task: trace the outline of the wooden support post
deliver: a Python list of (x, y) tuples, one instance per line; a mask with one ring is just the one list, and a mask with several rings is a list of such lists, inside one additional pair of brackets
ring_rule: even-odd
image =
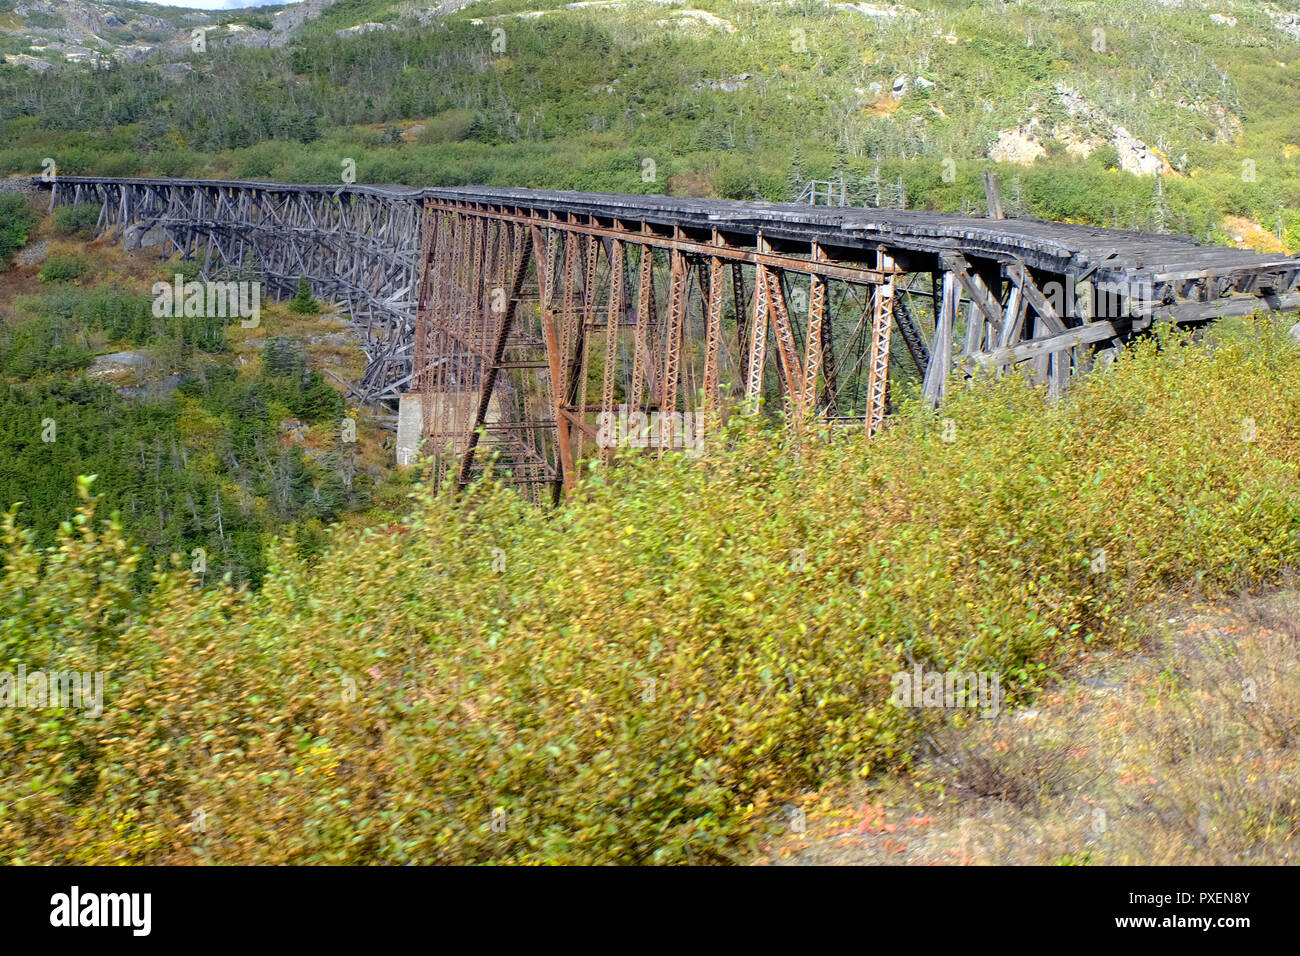
[(1002, 310), (997, 298), (977, 272), (973, 271), (965, 258), (957, 254), (940, 256), (950, 274), (954, 276), (969, 300), (965, 354), (973, 354), (983, 350), (986, 324), (998, 329), (1003, 323)]
[(991, 352), (972, 355), (971, 359), (983, 366), (996, 368), (1020, 362), (1038, 359), (1048, 356), (1053, 358), (1067, 354), (1075, 348), (1086, 344), (1110, 340), (1118, 334), (1113, 324), (1107, 321), (1099, 321), (1078, 326), (1056, 334), (1023, 342), (1011, 347), (997, 349)]
[(1013, 285), (1009, 293), (1003, 324), (999, 332), (997, 343), (997, 348), (1004, 348), (1019, 342), (1022, 336), (1025, 319), (1025, 311), (1023, 293), (1019, 285)]
[(986, 201), (989, 218), (999, 220), (1006, 218), (1002, 206), (999, 183), (996, 173), (986, 168), (983, 173), (983, 179), (986, 196)]
[(923, 393), (933, 406), (941, 403), (946, 394), (947, 382), (952, 361), (951, 343), (956, 310), (957, 292), (957, 281), (951, 272), (944, 272), (942, 282), (942, 293), (930, 361), (923, 387)]
[(1024, 264), (1017, 261), (1007, 266), (1006, 274), (1015, 286), (1020, 289), (1026, 301), (1043, 320), (1049, 333), (1063, 332), (1066, 327), (1061, 317), (1054, 306), (1044, 295), (1038, 287)]

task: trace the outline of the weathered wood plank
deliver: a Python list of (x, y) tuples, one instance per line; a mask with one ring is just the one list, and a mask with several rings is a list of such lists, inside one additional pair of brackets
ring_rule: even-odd
[(1017, 363), (1060, 354), (1064, 351), (1081, 345), (1114, 339), (1119, 333), (1110, 321), (1098, 321), (1073, 328), (1045, 337), (1026, 341), (1014, 346), (996, 349), (990, 352), (978, 353), (966, 357), (969, 361), (984, 367), (998, 368)]

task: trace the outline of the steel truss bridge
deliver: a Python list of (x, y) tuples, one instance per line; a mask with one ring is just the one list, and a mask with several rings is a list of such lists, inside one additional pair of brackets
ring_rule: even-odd
[(890, 380), (916, 380), (929, 400), (939, 404), (955, 378), (1020, 367), (1056, 393), (1106, 353), (1160, 321), (1194, 325), (1229, 315), (1300, 306), (1300, 259), (1201, 245), (1189, 239), (1026, 219), (987, 218), (918, 211), (477, 187), (436, 189), (60, 176), (46, 183), (52, 205), (98, 203), (100, 241), (152, 232), (161, 254), (198, 262), (204, 279), (254, 269), (274, 292), (290, 295), (303, 275), (317, 296), (343, 304), (368, 360), (361, 380), (345, 383), (357, 400), (376, 405), (419, 393), (425, 452), (436, 456), (439, 474), (463, 484), (490, 464), (538, 499), (558, 496), (574, 483), (585, 459), (610, 454), (610, 420), (655, 421), (646, 441), (662, 451), (680, 446), (702, 421), (739, 403), (782, 410), (789, 421), (878, 428), (887, 412)]

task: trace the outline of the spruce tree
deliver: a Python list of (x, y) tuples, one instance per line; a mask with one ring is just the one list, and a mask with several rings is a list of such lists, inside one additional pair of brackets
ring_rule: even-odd
[(289, 305), (289, 310), (296, 313), (305, 314), (313, 314), (320, 311), (318, 304), (311, 294), (310, 286), (305, 276), (300, 276), (296, 293)]

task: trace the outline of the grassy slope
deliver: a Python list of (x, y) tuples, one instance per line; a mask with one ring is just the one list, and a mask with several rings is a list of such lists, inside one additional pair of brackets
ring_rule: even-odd
[[(184, 577), (165, 577), (148, 597), (129, 590), (133, 558), (113, 530), (97, 535), (88, 516), (69, 526), (56, 556), (9, 536), (0, 607), (0, 659), (66, 667), (113, 667), (103, 722), (4, 707), (0, 721), (0, 862), (742, 861), (802, 794), (848, 776), (913, 765), (932, 720), (886, 704), (890, 674), (907, 665), (998, 671), (1016, 703), (1031, 701), (1095, 647), (1133, 650), (1133, 610), (1169, 587), (1221, 592), (1268, 581), (1296, 559), (1296, 420), (1300, 362), (1279, 331), (1232, 322), (1218, 350), (1147, 347), (1087, 381), (1053, 409), (1015, 383), (958, 392), (947, 407), (958, 441), (942, 441), (930, 416), (907, 408), (870, 449), (850, 441), (801, 449), (738, 429), (703, 462), (624, 468), (591, 486), (581, 507), (545, 517), (485, 488), (466, 508), (420, 496), (416, 516), (400, 524), (340, 534), (312, 568), (281, 547), (257, 596), (195, 590)], [(913, 31), (853, 36), (844, 60), (791, 57), (788, 30), (808, 28), (809, 49), (841, 44), (837, 24), (819, 12), (717, 5), (710, 8), (745, 25), (735, 34), (676, 35), (656, 26), (662, 7), (507, 22), (507, 53), (493, 59), (484, 29), (464, 23), (428, 38), (325, 39), (298, 52), (300, 108), (320, 109), (321, 139), (208, 150), (196, 144), (213, 130), (182, 110), (99, 137), (10, 120), (7, 162), (54, 147), (91, 169), (129, 157), (140, 136), (172, 138), (142, 163), (183, 161), (204, 172), (327, 178), (341, 149), (354, 149), (370, 179), (423, 177), (649, 190), (701, 187), (738, 195), (784, 189), (795, 141), (811, 174), (873, 161), (826, 147), (843, 111), (825, 99), (845, 84), (930, 68), (892, 59), (929, 41), (955, 83), (873, 118), (854, 111), (887, 166), (943, 207), (960, 203), (974, 167), (943, 184), (939, 162), (1011, 124), (1086, 54), (1087, 25), (1029, 5), (999, 21), (952, 6), (942, 29), (996, 32), (977, 49)], [(1253, 213), (1256, 190), (1287, 190), (1293, 178), (1271, 49), (1242, 47), (1232, 109), (1246, 126), (1238, 143), (1202, 144), (1173, 198)], [(1261, 787), (1238, 800), (1232, 841), (1197, 859), (1281, 859), (1300, 830), (1300, 813), (1268, 789), (1293, 757), (1266, 753)], [(1026, 194), (1044, 210), (1086, 211), (1098, 194), (1134, 200), (1150, 183), (1061, 159), (1023, 173)], [(1051, 788), (1074, 778), (1069, 749), (1052, 740), (1025, 745), (1045, 759), (989, 767), (976, 750), (977, 785)], [(346, 123), (354, 110), (368, 118), (442, 115), (448, 142), (382, 145), (383, 131)], [(1167, 836), (1207, 793), (1163, 786), (1150, 845), (1180, 860)], [(272, 54), (239, 54), (249, 101), (275, 103), (288, 96)], [(1117, 89), (1175, 67), (1176, 42), (1160, 39), (1165, 61), (1074, 73)], [(1036, 15), (1062, 56), (1019, 58), (1005, 24)], [(1136, 98), (1120, 119), (1148, 140), (1167, 100)], [(756, 80), (737, 94), (693, 89), (695, 82), (747, 72)], [(1159, 685), (1140, 717), (1158, 737), (1168, 699)], [(1202, 770), (1226, 779), (1239, 750), (1205, 753)], [(1251, 142), (1262, 143), (1256, 183), (1242, 183), (1236, 171)], [(1194, 121), (1176, 108), (1171, 122), (1192, 160)], [(647, 151), (662, 158), (656, 182), (639, 177)], [(198, 809), (215, 822), (201, 834), (191, 828)], [(917, 775), (935, 793), (956, 783)], [(618, 92), (587, 93), (597, 79)]]
[[(1022, 213), (1211, 234), (1231, 215), (1246, 216), (1295, 241), (1300, 203), (1300, 136), (1291, 120), (1300, 107), (1300, 87), (1293, 80), (1300, 44), (1276, 28), (1262, 4), (1236, 4), (1234, 28), (1212, 23), (1218, 4), (1080, 3), (1038, 0), (1017, 4), (917, 1), (889, 19), (812, 3), (767, 4), (711, 0), (691, 6), (720, 18), (714, 26), (687, 15), (685, 5), (638, 2), (569, 10), (554, 0), (487, 0), (423, 29), (401, 20), (405, 6), (376, 0), (342, 0), (302, 28), (299, 42), (282, 51), (218, 50), (191, 60), (196, 72), (174, 83), (157, 81), (153, 66), (129, 67), (102, 92), (20, 75), (0, 87), (0, 102), (20, 103), (0, 136), (0, 170), (36, 170), (43, 155), (55, 155), (64, 171), (255, 176), (331, 182), (345, 157), (355, 157), (362, 181), (459, 182), (791, 198), (791, 175), (902, 181), (909, 203), (948, 209), (983, 205), (978, 171), (998, 133), (1036, 119), (1049, 128), (1070, 125), (1079, 137), (1125, 128), (1177, 166), (1158, 200), (1154, 180), (1107, 171), (1105, 154), (1079, 161), (1056, 146), (1032, 169), (1006, 168), (1004, 192)], [(936, 82), (894, 103), (870, 91), (900, 75)], [(1101, 119), (1070, 118), (1054, 90), (1063, 83), (1083, 95)], [(402, 23), (402, 29), (338, 39), (333, 30), (369, 20)], [(709, 84), (746, 74), (742, 89), (713, 89)], [(956, 165), (954, 181), (943, 178), (947, 158)]]
[(776, 864), (910, 865), (1225, 865), (1294, 863), (1300, 846), (1294, 779), (1300, 754), (1294, 744), (1300, 721), (1300, 599), (1293, 577), (1277, 592), (1222, 601), (1164, 599), (1149, 607), (1139, 652), (1084, 654), (1078, 679), (1062, 682), (1028, 708), (962, 730), (937, 725), (915, 774), (835, 785), (795, 798), (804, 816), (791, 809), (758, 860)]
[[(256, 330), (225, 322), (223, 348), (206, 350), (180, 344), (172, 322), (134, 319), (141, 310), (147, 317), (154, 281), (171, 281), (182, 265), (160, 262), (152, 251), (125, 253), (120, 246), (89, 246), (45, 217), (29, 232), (30, 245), (43, 245), (47, 257), (40, 265), (15, 264), (0, 274), (0, 397), (8, 415), (1, 432), (6, 455), (0, 466), (0, 501), (24, 503), (17, 514), (45, 540), (76, 510), (75, 477), (97, 472), (107, 507), (122, 509), (132, 538), (159, 556), (203, 546), (212, 554), (215, 577), (228, 572), (238, 584), (260, 573), (264, 539), (291, 526), (321, 526), (297, 500), (290, 515), (281, 512), (262, 466), (292, 453), (294, 444), (279, 434), (278, 423), (296, 415), (273, 390), (261, 383), (263, 343), (279, 335), (301, 340), (309, 365), (350, 377), (359, 374), (364, 357), (354, 346), (309, 343), (340, 328), (290, 312), (284, 303), (266, 302)], [(373, 489), (386, 516), (401, 493), (371, 481), (370, 467), (391, 467), (392, 448), (380, 447), (385, 435), (360, 408), (347, 413), (358, 418), (357, 499), (325, 517), (353, 523), (374, 518), (361, 510)], [(320, 494), (321, 479), (334, 477), (338, 422), (329, 417), (304, 423), (303, 450), (309, 457), (305, 472)], [(146, 401), (117, 398), (109, 386), (147, 384), (177, 373), (196, 376), (200, 384), (167, 398)], [(151, 356), (151, 367), (139, 376), (86, 375), (93, 356), (140, 348)], [(218, 535), (212, 495), (219, 489), (226, 502), (242, 502), (223, 518), (224, 532)], [(48, 446), (35, 440), (46, 414), (57, 420), (59, 440)], [(75, 275), (58, 282), (49, 276), (52, 262), (75, 266)]]

